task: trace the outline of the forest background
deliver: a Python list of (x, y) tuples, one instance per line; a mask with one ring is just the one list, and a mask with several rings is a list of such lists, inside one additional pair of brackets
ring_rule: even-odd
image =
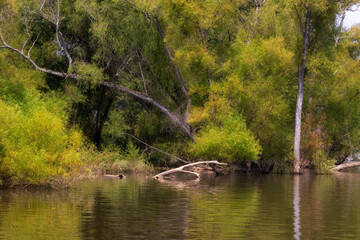
[(95, 166), (114, 171), (128, 170), (139, 171), (155, 166), (171, 166), (184, 162), (214, 159), (258, 168), (263, 172), (300, 172), (307, 167), (319, 173), (326, 173), (336, 164), (343, 163), (348, 156), (356, 157), (360, 146), (360, 25), (347, 29), (343, 27), (344, 15), (358, 6), (360, 2), (351, 0), (150, 0), (0, 0), (1, 19), (0, 34), (0, 185), (25, 184), (44, 184), (68, 181), (77, 175), (90, 172)]

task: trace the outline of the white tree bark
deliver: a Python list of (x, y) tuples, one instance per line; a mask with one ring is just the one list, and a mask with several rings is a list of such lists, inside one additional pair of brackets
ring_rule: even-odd
[(301, 157), (300, 153), (301, 141), (301, 119), (303, 103), (304, 89), (304, 84), (306, 72), (307, 55), (309, 47), (310, 41), (310, 28), (311, 8), (311, 4), (307, 8), (306, 12), (305, 27), (303, 33), (304, 40), (303, 53), (301, 64), (298, 76), (298, 87), (297, 102), (295, 116), (295, 125), (294, 148), (294, 154), (293, 173), (297, 173), (297, 174), (301, 172)]
[(359, 167), (360, 165), (360, 161), (355, 161), (353, 162), (346, 162), (338, 165), (332, 168), (331, 171), (334, 172), (349, 168), (355, 167)]
[(199, 180), (200, 178), (200, 169), (207, 169), (213, 171), (217, 174), (218, 174), (217, 169), (216, 171), (215, 166), (227, 166), (227, 164), (225, 163), (221, 163), (217, 161), (199, 161), (201, 162), (197, 162), (184, 165), (177, 168), (166, 171), (158, 174), (153, 177), (155, 179), (159, 181), (166, 181), (175, 179), (174, 175), (179, 174), (185, 174), (189, 176), (195, 178), (191, 180)]

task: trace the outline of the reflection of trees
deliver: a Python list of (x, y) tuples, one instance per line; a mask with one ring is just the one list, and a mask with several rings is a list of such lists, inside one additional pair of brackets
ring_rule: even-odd
[(189, 217), (188, 221), (189, 227), (187, 233), (187, 239), (243, 239), (248, 228), (249, 219), (252, 219), (258, 210), (259, 202), (259, 193), (255, 187), (247, 188), (242, 188), (238, 181), (234, 181), (234, 178), (213, 178), (197, 189), (190, 189), (191, 193), (189, 196), (190, 205), (189, 206)]
[(129, 182), (124, 182), (113, 185), (113, 189), (98, 188), (94, 196), (94, 204), (91, 210), (82, 214), (82, 231), (84, 239), (184, 239), (187, 226), (187, 211), (188, 206), (184, 193), (177, 191), (152, 180), (139, 184), (139, 182), (131, 182), (132, 180), (128, 179)]
[(189, 212), (189, 227), (187, 235), (191, 239), (234, 239), (243, 238), (247, 228), (249, 219), (251, 219), (257, 208), (257, 193), (255, 192), (251, 193), (245, 192), (246, 197), (243, 199), (239, 196), (224, 194), (220, 194), (216, 196), (206, 195), (208, 194), (200, 195), (192, 199), (192, 203)]
[(249, 186), (255, 185), (259, 191), (258, 209), (255, 214), (256, 214), (251, 220), (248, 225), (248, 229), (246, 233), (246, 239), (264, 239), (268, 240), (275, 239), (273, 240), (284, 239), (293, 239), (293, 183), (291, 175), (277, 175), (274, 174), (270, 175), (261, 175), (255, 180), (247, 181)]
[(105, 179), (88, 182), (67, 191), (33, 191), (13, 190), (0, 192), (0, 239), (10, 240), (15, 239), (27, 240), (34, 239), (157, 239), (294, 239), (294, 206), (299, 205), (297, 217), (301, 217), (301, 239), (360, 239), (360, 174), (340, 174), (333, 176), (318, 176), (304, 174), (299, 176), (282, 175), (243, 176), (224, 178), (211, 178), (207, 183), (202, 180), (198, 184), (166, 185), (150, 180), (129, 178), (124, 181)]
[(360, 174), (340, 174), (342, 173), (331, 176), (316, 176), (310, 175), (306, 176), (302, 176), (300, 181), (302, 201), (301, 209), (302, 219), (302, 235), (304, 239), (328, 239), (332, 238), (343, 239), (360, 239), (360, 208), (358, 207), (360, 204)]
[(299, 240), (301, 235), (301, 227), (300, 208), (301, 210), (300, 203), (300, 185), (299, 180), (300, 182), (300, 178), (299, 174), (295, 174), (293, 180), (294, 183), (293, 184), (294, 187), (293, 192), (294, 192), (293, 197), (294, 217), (293, 215), (294, 221), (293, 223), (294, 227), (294, 239)]
[(13, 240), (11, 239), (31, 240), (35, 239), (39, 240), (56, 239), (81, 239), (78, 230), (79, 217), (80, 213), (76, 206), (77, 205), (75, 199), (70, 192), (62, 191), (59, 193), (52, 191), (35, 191), (15, 190), (1, 191), (0, 206), (0, 239)]
[(237, 239), (247, 231), (249, 220), (255, 215), (259, 205), (258, 200), (258, 191), (253, 187), (245, 189), (236, 181), (232, 178), (215, 178), (206, 183), (192, 184), (168, 185), (152, 181), (148, 181), (141, 184), (113, 181), (118, 183), (108, 187), (97, 188), (92, 209), (82, 215), (82, 230), (84, 239), (191, 239), (195, 238), (204, 239)]

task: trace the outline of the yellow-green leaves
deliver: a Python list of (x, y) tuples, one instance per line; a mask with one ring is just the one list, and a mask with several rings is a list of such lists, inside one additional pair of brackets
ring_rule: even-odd
[(95, 84), (103, 81), (104, 79), (105, 81), (104, 76), (102, 70), (94, 64), (89, 64), (82, 62), (75, 62), (74, 65), (74, 69), (78, 75), (84, 76), (82, 77), (87, 80), (91, 83)]
[(192, 147), (191, 151), (200, 157), (204, 157), (207, 159), (223, 160), (231, 162), (242, 161), (256, 161), (261, 153), (261, 148), (253, 133), (247, 129), (244, 119), (241, 116), (231, 115), (218, 125), (216, 124), (211, 124), (200, 130), (200, 134), (195, 137), (196, 143)]
[[(1, 100), (0, 96), (0, 143), (1, 148), (0, 165), (0, 175), (7, 176), (13, 176), (12, 181), (19, 182), (43, 183), (55, 177), (64, 177), (81, 165), (79, 152), (83, 143), (83, 137), (78, 131), (66, 129), (67, 119), (60, 114), (55, 113), (54, 109), (50, 109), (47, 103), (35, 95), (27, 97), (26, 102), (19, 102), (15, 104)], [(46, 99), (49, 101), (57, 101), (54, 99)]]
[(47, 90), (47, 93), (40, 93), (40, 89), (46, 89), (45, 81), (42, 73), (24, 67), (23, 64), (13, 65), (14, 59), (7, 54), (0, 54), (0, 61), (6, 57), (7, 61), (3, 61), (0, 67), (0, 178), (12, 176), (11, 181), (14, 183), (44, 183), (54, 178), (65, 178), (80, 166), (82, 165), (80, 154), (84, 139), (81, 133), (77, 129), (68, 129), (68, 120), (69, 116), (66, 110), (67, 103), (61, 94)]

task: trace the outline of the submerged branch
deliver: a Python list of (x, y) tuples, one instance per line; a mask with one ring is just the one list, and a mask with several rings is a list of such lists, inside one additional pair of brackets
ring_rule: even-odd
[(216, 175), (219, 175), (223, 173), (215, 168), (218, 167), (227, 166), (227, 164), (225, 163), (221, 163), (217, 161), (199, 161), (201, 162), (197, 162), (188, 164), (160, 173), (154, 176), (153, 178), (159, 181), (175, 180), (180, 177), (184, 176), (188, 179), (185, 180), (198, 180), (202, 177), (200, 177), (200, 173), (204, 171), (212, 171), (216, 173)]

